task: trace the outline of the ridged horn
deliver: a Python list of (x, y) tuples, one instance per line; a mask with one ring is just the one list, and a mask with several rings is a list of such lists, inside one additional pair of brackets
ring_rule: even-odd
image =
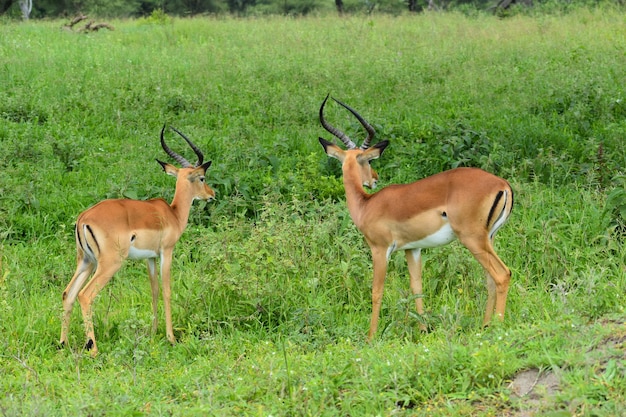
[(368, 135), (360, 147), (363, 150), (369, 148), (371, 142), (375, 135), (375, 131), (373, 127), (361, 116), (354, 109), (340, 101), (334, 98), (333, 100), (351, 112), (359, 121), (368, 133)]
[(319, 113), (320, 122), (324, 128), (326, 130), (333, 135), (342, 141), (348, 149), (354, 149), (358, 146), (345, 134), (325, 121), (323, 114), (324, 107), (329, 97), (329, 93), (324, 100), (320, 108)]
[(164, 136), (164, 132), (166, 127), (165, 123), (160, 134), (161, 145), (164, 151), (171, 157), (175, 160), (183, 167), (192, 167), (192, 165), (184, 158), (170, 149), (165, 142)]
[(170, 127), (173, 131), (180, 135), (189, 145), (198, 157), (198, 161), (196, 162), (195, 167), (201, 166), (204, 160), (204, 156), (201, 150), (187, 137), (181, 132), (175, 128), (174, 127)]

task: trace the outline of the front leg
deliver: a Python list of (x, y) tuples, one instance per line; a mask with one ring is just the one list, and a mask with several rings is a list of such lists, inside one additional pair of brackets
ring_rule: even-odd
[(372, 293), (372, 310), (370, 326), (367, 340), (368, 342), (372, 340), (377, 330), (380, 313), (387, 267), (387, 259), (386, 252), (383, 250), (372, 249), (373, 269), (374, 274), (373, 278)]
[(171, 315), (171, 302), (170, 304), (171, 297), (170, 278), (172, 257), (173, 251), (172, 249), (162, 250), (161, 257), (161, 276), (163, 288), (163, 295), (166, 324), (166, 334), (168, 339), (173, 345), (176, 341), (173, 331), (173, 327)]
[(157, 330), (158, 324), (158, 306), (159, 288), (159, 284), (157, 275), (156, 270), (156, 263), (155, 258), (150, 258), (146, 260), (150, 280), (152, 296), (153, 318), (152, 329), (152, 333), (155, 334)]

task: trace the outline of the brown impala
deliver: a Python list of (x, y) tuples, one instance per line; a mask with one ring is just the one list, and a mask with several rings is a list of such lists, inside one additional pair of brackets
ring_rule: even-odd
[[(120, 268), (126, 259), (146, 259), (151, 283), (153, 312), (152, 332), (157, 332), (157, 310), (159, 287), (156, 270), (156, 259), (160, 257), (160, 265), (166, 321), (166, 334), (169, 341), (175, 343), (172, 325), (170, 299), (170, 271), (174, 247), (186, 227), (192, 202), (197, 199), (214, 200), (215, 192), (205, 183), (205, 173), (212, 161), (203, 163), (203, 154), (186, 136), (172, 127), (189, 145), (197, 155), (198, 161), (194, 166), (167, 147), (164, 138), (165, 125), (160, 136), (162, 149), (180, 164), (182, 168), (157, 160), (166, 173), (177, 178), (174, 197), (171, 205), (161, 198), (144, 201), (125, 199), (109, 199), (96, 204), (79, 215), (75, 227), (75, 234), (77, 254), (77, 267), (74, 275), (63, 293), (63, 314), (60, 344), (66, 344), (72, 307), (77, 297), (81, 307), (87, 340), (85, 347), (94, 357), (98, 351), (95, 338), (92, 317), (92, 305), (96, 296)], [(94, 275), (89, 282), (84, 284), (95, 269)]]
[(344, 150), (323, 138), (318, 138), (327, 155), (341, 161), (348, 209), (354, 223), (364, 236), (371, 250), (374, 273), (372, 291), (372, 313), (368, 339), (372, 339), (377, 329), (388, 260), (393, 252), (403, 250), (408, 265), (411, 291), (416, 295), (415, 302), (417, 313), (423, 315), (421, 263), (421, 249), (441, 246), (458, 239), (485, 269), (488, 297), (483, 324), (490, 322), (494, 309), (499, 320), (503, 320), (511, 273), (509, 269), (500, 259), (492, 247), (494, 235), (509, 217), (513, 204), (513, 192), (507, 181), (477, 168), (458, 168), (439, 173), (413, 183), (391, 185), (373, 194), (366, 193), (363, 186), (374, 188), (379, 177), (370, 166), (370, 161), (379, 157), (390, 142), (383, 141), (369, 147), (376, 131), (356, 111), (347, 105), (335, 100), (355, 116), (369, 134), (359, 149), (349, 137), (326, 122), (323, 115), (324, 107), (328, 99), (327, 95), (320, 108), (319, 115), (322, 126), (345, 144), (348, 149)]

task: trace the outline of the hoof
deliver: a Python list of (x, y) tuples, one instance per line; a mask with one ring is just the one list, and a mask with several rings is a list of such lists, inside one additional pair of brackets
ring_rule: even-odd
[(91, 339), (89, 339), (86, 343), (84, 347), (85, 350), (91, 350), (93, 348), (94, 344), (93, 340)]

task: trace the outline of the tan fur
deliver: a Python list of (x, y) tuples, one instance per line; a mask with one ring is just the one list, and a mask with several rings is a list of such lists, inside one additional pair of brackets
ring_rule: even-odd
[[(92, 317), (92, 305), (96, 296), (110, 280), (129, 256), (134, 254), (134, 259), (146, 259), (152, 290), (153, 320), (152, 329), (154, 333), (157, 328), (157, 309), (159, 286), (156, 270), (156, 258), (160, 257), (160, 266), (166, 322), (166, 334), (169, 341), (175, 343), (171, 315), (170, 269), (174, 247), (186, 227), (192, 202), (196, 199), (213, 200), (216, 194), (204, 181), (205, 171), (211, 162), (198, 167), (178, 168), (169, 164), (161, 163), (165, 172), (177, 178), (175, 195), (171, 204), (161, 199), (142, 201), (123, 199), (105, 200), (89, 208), (78, 217), (76, 227), (77, 268), (74, 275), (63, 293), (63, 316), (60, 343), (66, 345), (72, 308), (77, 297), (81, 307), (87, 340), (86, 348), (91, 349), (92, 357), (98, 353)], [(93, 277), (85, 284), (88, 277), (93, 273)]]
[[(416, 297), (415, 302), (417, 313), (423, 315), (421, 264), (420, 249), (431, 245), (420, 244), (427, 237), (445, 236), (444, 229), (449, 226), (454, 234), (484, 268), (487, 278), (488, 298), (483, 324), (490, 322), (494, 309), (499, 320), (503, 320), (511, 272), (497, 255), (492, 246), (492, 236), (509, 216), (512, 209), (513, 193), (507, 181), (477, 168), (459, 168), (443, 172), (409, 184), (391, 185), (373, 194), (366, 193), (363, 187), (373, 183), (373, 175), (368, 161), (379, 157), (388, 142), (383, 142), (365, 150), (359, 149), (344, 150), (324, 140), (319, 139), (328, 155), (341, 161), (348, 209), (356, 226), (363, 234), (371, 250), (374, 272), (372, 294), (372, 313), (368, 339), (372, 339), (377, 330), (388, 260), (388, 256), (394, 251), (407, 247), (405, 254), (409, 270), (411, 288)], [(494, 214), (487, 225), (490, 210)], [(496, 198), (501, 191), (502, 198)]]

